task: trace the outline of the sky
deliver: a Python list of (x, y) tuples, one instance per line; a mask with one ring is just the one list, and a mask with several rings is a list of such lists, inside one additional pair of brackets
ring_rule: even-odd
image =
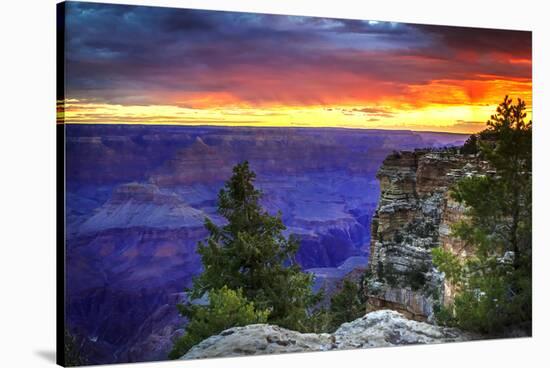
[(378, 129), (402, 129), (467, 133), (480, 131), (505, 95), (524, 99), (528, 105), (530, 118), (532, 75), (531, 32), (412, 24), (365, 20), (337, 19), (135, 6), (69, 2), (66, 6), (65, 29), (65, 100), (58, 100), (58, 120), (67, 123), (214, 125), (241, 126), (332, 127)]

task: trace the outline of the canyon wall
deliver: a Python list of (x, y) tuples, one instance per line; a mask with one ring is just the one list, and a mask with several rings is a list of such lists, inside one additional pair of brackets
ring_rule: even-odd
[(418, 150), (410, 152), (394, 152), (385, 159), (377, 174), (380, 183), (381, 193), (380, 201), (372, 221), (368, 283), (367, 310), (390, 309), (399, 311), (408, 318), (421, 321), (432, 321), (435, 305), (452, 303), (454, 291), (444, 279), (444, 275), (435, 268), (432, 262), (431, 249), (437, 247), (442, 247), (464, 257), (469, 251), (460, 240), (452, 236), (452, 226), (464, 218), (466, 209), (450, 197), (450, 189), (459, 179), (473, 175), (482, 175), (488, 171), (487, 164), (474, 156), (460, 154), (455, 148), (446, 150)]

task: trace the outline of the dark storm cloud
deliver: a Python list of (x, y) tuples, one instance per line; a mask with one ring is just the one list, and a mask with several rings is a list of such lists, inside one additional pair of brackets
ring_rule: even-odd
[(266, 29), (262, 24), (271, 22), (277, 17), (244, 14), (146, 7), (134, 7), (78, 3), (69, 3), (67, 14), (67, 31), (68, 39), (66, 52), (69, 89), (76, 92), (95, 91), (120, 86), (151, 87), (151, 82), (157, 81), (161, 83), (158, 87), (181, 88), (181, 83), (171, 84), (175, 73), (182, 73), (187, 79), (185, 88), (192, 90), (201, 88), (191, 79), (197, 70), (228, 68), (261, 62), (265, 66), (300, 58), (300, 46), (317, 38), (314, 34), (285, 29)]
[(431, 35), (439, 41), (442, 45), (455, 50), (470, 51), (478, 53), (495, 52), (527, 58), (531, 58), (532, 48), (531, 32), (524, 31), (493, 29), (484, 29), (464, 27), (439, 26), (427, 25), (416, 25), (415, 27), (425, 33)]

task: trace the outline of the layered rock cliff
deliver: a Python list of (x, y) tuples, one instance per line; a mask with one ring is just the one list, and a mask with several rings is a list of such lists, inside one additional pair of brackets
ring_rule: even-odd
[(394, 346), (416, 344), (429, 344), (472, 340), (478, 337), (455, 329), (440, 327), (421, 322), (411, 321), (395, 311), (381, 310), (369, 313), (363, 317), (341, 325), (339, 329), (332, 334), (301, 333), (266, 324), (259, 324), (230, 328), (199, 343), (180, 359), (193, 359), (279, 353), (325, 351), (329, 350)]
[(372, 221), (368, 285), (367, 310), (390, 309), (400, 311), (408, 318), (421, 321), (430, 321), (433, 316), (434, 307), (438, 304), (447, 304), (452, 301), (454, 291), (444, 279), (444, 275), (436, 270), (432, 262), (431, 250), (435, 247), (442, 247), (465, 257), (469, 251), (460, 240), (453, 237), (451, 229), (453, 224), (464, 218), (465, 208), (451, 198), (450, 189), (461, 178), (473, 175), (482, 175), (488, 172), (487, 164), (475, 156), (461, 154), (453, 149), (435, 151), (429, 150), (417, 150), (413, 152), (395, 152), (386, 158), (377, 174), (381, 189), (381, 196), (379, 204)]

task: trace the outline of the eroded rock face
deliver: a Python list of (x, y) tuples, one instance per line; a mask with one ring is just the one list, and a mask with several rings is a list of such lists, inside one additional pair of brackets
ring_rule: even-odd
[(462, 155), (454, 149), (435, 151), (419, 150), (412, 152), (397, 152), (387, 157), (377, 175), (381, 188), (381, 197), (378, 208), (373, 218), (369, 269), (371, 274), (368, 287), (368, 310), (375, 310), (388, 308), (402, 312), (406, 317), (421, 321), (431, 320), (435, 303), (450, 303), (455, 293), (449, 284), (445, 283), (443, 275), (434, 268), (431, 255), (432, 248), (441, 246), (461, 256), (466, 256), (469, 251), (460, 240), (453, 237), (451, 231), (452, 225), (464, 218), (466, 209), (450, 197), (450, 189), (461, 178), (473, 175), (481, 175), (488, 172), (487, 163), (472, 155)]
[(305, 334), (266, 324), (257, 324), (232, 328), (224, 331), (203, 341), (194, 347), (180, 359), (194, 359), (280, 353), (323, 351), (339, 349), (382, 347), (415, 344), (430, 344), (446, 342), (465, 341), (475, 339), (474, 335), (468, 334), (456, 329), (445, 328), (406, 319), (402, 314), (389, 310), (380, 310), (367, 314), (363, 317), (344, 324), (333, 334)]

